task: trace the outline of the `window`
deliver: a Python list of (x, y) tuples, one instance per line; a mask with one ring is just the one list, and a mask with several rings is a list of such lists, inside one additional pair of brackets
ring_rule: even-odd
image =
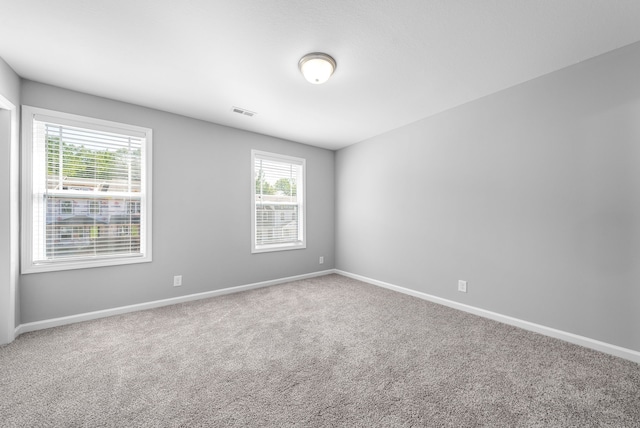
[(61, 201), (61, 214), (66, 214), (71, 215), (73, 212), (72, 201), (68, 200), (65, 200)]
[(140, 201), (131, 201), (127, 202), (127, 213), (139, 214), (140, 212)]
[(27, 273), (144, 262), (151, 261), (151, 160), (152, 134), (150, 129), (32, 107), (23, 106), (23, 167), (22, 272)]
[(252, 190), (252, 253), (306, 248), (305, 229), (305, 159), (258, 151), (253, 150), (252, 155), (252, 168), (253, 174), (251, 186)]
[(93, 215), (97, 215), (100, 214), (100, 201), (94, 200), (90, 201), (89, 202), (89, 213)]

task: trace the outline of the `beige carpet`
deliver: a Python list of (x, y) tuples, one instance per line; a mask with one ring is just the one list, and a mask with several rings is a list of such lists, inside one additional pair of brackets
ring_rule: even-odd
[(640, 365), (336, 275), (331, 275), (272, 287), (25, 334), (0, 349), (0, 425), (4, 427), (156, 427), (227, 426), (284, 427), (344, 426), (348, 427), (397, 426), (460, 427), (640, 427)]

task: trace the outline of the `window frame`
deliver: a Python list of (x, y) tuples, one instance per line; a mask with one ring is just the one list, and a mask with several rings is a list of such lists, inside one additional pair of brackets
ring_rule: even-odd
[[(251, 239), (252, 243), (251, 248), (251, 252), (255, 254), (260, 253), (282, 251), (290, 250), (305, 249), (307, 244), (306, 233), (306, 159), (264, 151), (256, 150), (251, 150)], [(298, 197), (298, 218), (299, 238), (301, 235), (301, 240), (294, 242), (266, 244), (257, 244), (257, 237), (256, 183), (255, 170), (256, 157), (279, 162), (296, 164), (301, 166), (301, 183), (296, 184), (296, 193)]]
[[(21, 194), (22, 198), (21, 229), (21, 273), (24, 274), (132, 264), (152, 262), (152, 132), (150, 128), (57, 111), (48, 109), (22, 105), (22, 173)], [(55, 123), (77, 126), (98, 131), (107, 131), (135, 135), (144, 134), (145, 141), (141, 148), (140, 229), (140, 254), (109, 254), (84, 258), (64, 259), (45, 261), (34, 260), (33, 247), (35, 238), (33, 211), (34, 184), (33, 179), (34, 158), (33, 123), (36, 116), (45, 118)]]

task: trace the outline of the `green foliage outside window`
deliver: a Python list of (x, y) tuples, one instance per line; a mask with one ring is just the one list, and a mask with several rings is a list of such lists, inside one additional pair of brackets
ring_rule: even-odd
[(83, 145), (79, 146), (62, 141), (62, 160), (60, 156), (60, 138), (50, 136), (47, 140), (47, 171), (49, 176), (58, 176), (60, 172), (60, 165), (62, 165), (62, 176), (67, 177), (93, 179), (104, 181), (118, 179), (127, 181), (129, 172), (129, 163), (131, 163), (132, 181), (140, 181), (140, 159), (141, 153), (139, 149), (133, 151), (123, 148), (114, 151), (110, 150), (98, 150), (87, 148)]

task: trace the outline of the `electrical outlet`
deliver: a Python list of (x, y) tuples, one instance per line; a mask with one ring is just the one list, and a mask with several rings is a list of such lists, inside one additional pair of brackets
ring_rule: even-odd
[(467, 291), (467, 281), (459, 280), (458, 283), (458, 291), (466, 293)]
[(175, 277), (174, 275), (173, 286), (175, 286), (173, 287), (182, 286), (182, 275), (176, 275)]
[(325, 257), (321, 256), (319, 258), (319, 264), (323, 264), (324, 262), (324, 258)]

